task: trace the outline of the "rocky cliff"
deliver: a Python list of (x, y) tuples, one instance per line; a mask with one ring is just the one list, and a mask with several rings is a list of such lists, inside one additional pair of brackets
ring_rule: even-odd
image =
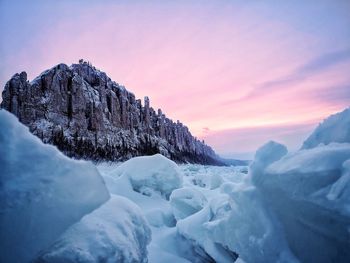
[(187, 162), (207, 164), (221, 164), (217, 156), (211, 148), (192, 136), (188, 128), (178, 121), (174, 122), (165, 116), (159, 108), (157, 112), (150, 106), (149, 98), (145, 97), (143, 105), (140, 100), (135, 98), (134, 94), (128, 91), (122, 86), (113, 81), (103, 72), (81, 59), (78, 64), (74, 64), (69, 67), (64, 64), (60, 64), (44, 72), (32, 81), (28, 82), (26, 73), (15, 74), (6, 84), (2, 95), (3, 99), (1, 107), (15, 114), (21, 122), (28, 126), (31, 131), (46, 143), (50, 143), (55, 145), (68, 156), (94, 160), (124, 160), (134, 156), (160, 153), (169, 158), (178, 162)]

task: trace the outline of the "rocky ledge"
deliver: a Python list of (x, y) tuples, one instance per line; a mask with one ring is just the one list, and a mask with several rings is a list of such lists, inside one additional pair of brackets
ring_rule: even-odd
[(6, 84), (2, 94), (3, 100), (0, 107), (14, 113), (23, 124), (28, 126), (31, 132), (41, 138), (43, 142), (56, 145), (62, 152), (71, 157), (87, 159), (98, 161), (108, 161), (125, 160), (135, 156), (159, 153), (177, 162), (185, 162), (220, 165), (222, 163), (211, 147), (191, 135), (189, 129), (180, 122), (175, 122), (165, 116), (159, 108), (157, 112), (150, 106), (149, 98), (145, 97), (143, 103), (124, 87), (113, 81), (103, 72), (97, 69), (87, 62), (80, 60), (78, 64), (70, 65), (60, 64), (44, 72), (32, 81), (28, 82), (26, 72), (14, 75)]

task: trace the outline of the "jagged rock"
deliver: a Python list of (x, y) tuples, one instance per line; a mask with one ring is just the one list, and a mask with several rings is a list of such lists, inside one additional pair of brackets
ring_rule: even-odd
[(28, 82), (26, 73), (15, 74), (6, 84), (2, 94), (3, 100), (0, 107), (11, 112), (18, 117), (20, 121), (29, 127), (31, 131), (46, 143), (50, 143), (55, 145), (68, 156), (94, 160), (125, 160), (134, 156), (145, 155), (160, 153), (173, 160), (180, 162), (190, 162), (206, 164), (223, 164), (211, 148), (192, 136), (188, 128), (178, 121), (174, 122), (165, 116), (160, 109), (156, 112), (150, 105), (149, 98), (145, 97), (143, 107), (139, 99), (135, 100), (135, 95), (128, 91), (122, 86), (111, 80), (108, 76), (85, 61), (80, 60), (78, 64), (74, 64), (69, 67), (64, 64), (60, 64), (44, 72), (32, 81)]

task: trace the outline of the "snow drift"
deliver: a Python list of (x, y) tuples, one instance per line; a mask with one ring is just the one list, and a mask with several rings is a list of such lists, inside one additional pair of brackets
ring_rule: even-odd
[(142, 263), (147, 262), (147, 245), (151, 240), (151, 231), (140, 209), (137, 205), (125, 198), (112, 195), (111, 199), (97, 209), (82, 218), (83, 219), (71, 227), (46, 251), (42, 253), (36, 262), (46, 262), (51, 263), (58, 262), (84, 262), (88, 263), (101, 262), (138, 262)]

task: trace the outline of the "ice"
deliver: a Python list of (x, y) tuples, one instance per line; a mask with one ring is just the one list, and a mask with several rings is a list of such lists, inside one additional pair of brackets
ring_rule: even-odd
[(336, 210), (340, 213), (346, 212), (347, 203), (350, 197), (347, 189), (349, 173), (349, 161), (347, 161), (350, 157), (350, 144), (346, 143), (340, 144), (333, 143), (306, 150), (302, 150), (287, 156), (267, 167), (264, 172), (263, 179), (258, 186), (264, 189), (277, 189), (290, 198), (301, 200), (307, 200), (311, 203), (316, 203), (320, 206), (330, 206), (326, 209)]
[(1, 169), (0, 184), (0, 238), (1, 242), (0, 249), (0, 262), (30, 262), (39, 251), (46, 248), (66, 230), (69, 226), (78, 221), (87, 214), (109, 199), (109, 194), (102, 179), (94, 165), (83, 161), (77, 161), (67, 158), (54, 147), (49, 145), (45, 145), (36, 137), (31, 134), (26, 127), (18, 122), (17, 118), (4, 110), (0, 110), (0, 165)]
[(331, 187), (327, 195), (328, 199), (333, 201), (340, 200), (344, 200), (343, 203), (344, 204), (343, 211), (346, 213), (350, 214), (350, 159), (343, 163), (343, 170), (342, 175)]
[(313, 148), (321, 144), (328, 144), (332, 142), (345, 143), (350, 143), (350, 108), (348, 108), (343, 111), (330, 116), (322, 122), (308, 138), (304, 141), (302, 148), (305, 149)]
[(36, 262), (92, 262), (147, 262), (147, 246), (151, 240), (151, 231), (139, 207), (134, 203), (123, 197), (112, 195), (111, 199), (100, 207), (84, 217), (77, 223), (71, 227), (47, 250), (40, 255)]
[(280, 159), (285, 155), (286, 155), (288, 151), (286, 147), (283, 145), (277, 142), (273, 141), (269, 141), (258, 149), (255, 154), (254, 159), (250, 166), (250, 170), (254, 173), (255, 171), (259, 171), (265, 168), (270, 164)]
[(290, 251), (277, 222), (274, 218), (264, 206), (259, 193), (254, 187), (250, 186), (238, 190), (234, 183), (225, 183), (221, 188), (225, 194), (218, 194), (210, 200), (207, 206), (195, 214), (179, 221), (177, 225), (178, 230), (181, 234), (201, 247), (217, 262), (233, 262), (238, 256), (246, 262), (298, 262)]
[[(338, 123), (346, 121), (347, 111), (329, 118), (337, 129), (329, 127), (321, 133), (315, 132), (318, 142), (311, 147), (289, 153), (284, 145), (271, 141), (257, 150), (254, 160), (249, 167), (220, 167), (191, 164), (178, 165), (161, 155), (138, 157), (123, 163), (102, 163), (97, 166), (104, 182), (92, 164), (71, 160), (63, 156), (53, 147), (44, 145), (34, 137), (8, 113), (0, 112), (1, 129), (0, 127), (1, 201), (0, 227), (1, 231), (0, 262), (28, 262), (39, 255), (36, 262), (147, 262), (147, 249), (149, 263), (176, 262), (258, 262), (350, 262), (350, 144), (339, 139), (346, 133), (339, 130), (350, 127)], [(332, 139), (328, 141), (324, 139), (328, 133)]]
[(194, 188), (187, 187), (183, 188), (177, 189), (172, 192), (170, 199), (170, 204), (174, 215), (177, 220), (185, 218), (197, 212), (202, 209), (207, 202), (206, 197), (198, 190)]
[(156, 191), (166, 198), (168, 198), (173, 190), (182, 187), (183, 175), (176, 163), (159, 154), (155, 154), (157, 155), (149, 156), (135, 157), (125, 162), (116, 168), (113, 173), (113, 177), (127, 177), (130, 181), (133, 189), (146, 195), (152, 195)]
[(332, 143), (313, 148), (301, 150), (287, 155), (263, 169), (255, 172), (260, 180), (253, 180), (262, 194), (267, 206), (271, 207), (282, 226), (288, 243), (291, 249), (302, 262), (347, 262), (350, 257), (350, 234), (349, 230), (350, 224), (350, 210), (349, 171), (350, 143)]
[[(215, 242), (212, 238), (212, 233), (213, 233), (210, 229), (210, 221), (217, 211), (218, 210), (213, 210), (213, 205), (217, 200), (213, 199), (203, 209), (196, 213), (182, 220), (178, 221), (177, 226), (178, 232), (188, 240), (192, 241), (194, 247), (197, 246), (204, 250), (209, 256), (217, 262), (233, 262), (237, 257), (237, 255), (226, 249), (220, 244)], [(220, 208), (226, 209), (222, 207), (228, 204), (223, 199), (218, 202), (221, 205)]]
[(220, 175), (216, 173), (214, 174), (210, 177), (210, 189), (212, 190), (217, 188), (221, 186), (224, 181), (224, 180), (221, 175)]
[[(159, 227), (164, 225), (169, 226), (173, 226), (175, 223), (175, 219), (172, 213), (171, 208), (168, 202), (162, 197), (160, 193), (155, 192), (151, 195), (146, 195), (142, 193), (135, 191), (134, 190), (130, 181), (127, 176), (123, 176), (117, 177), (108, 175), (109, 173), (103, 173), (104, 168), (102, 168), (101, 172), (106, 183), (108, 189), (110, 193), (123, 196), (136, 203), (142, 210), (148, 221), (152, 226)], [(99, 164), (98, 169), (102, 167)], [(113, 171), (114, 170), (112, 165), (111, 167)]]

